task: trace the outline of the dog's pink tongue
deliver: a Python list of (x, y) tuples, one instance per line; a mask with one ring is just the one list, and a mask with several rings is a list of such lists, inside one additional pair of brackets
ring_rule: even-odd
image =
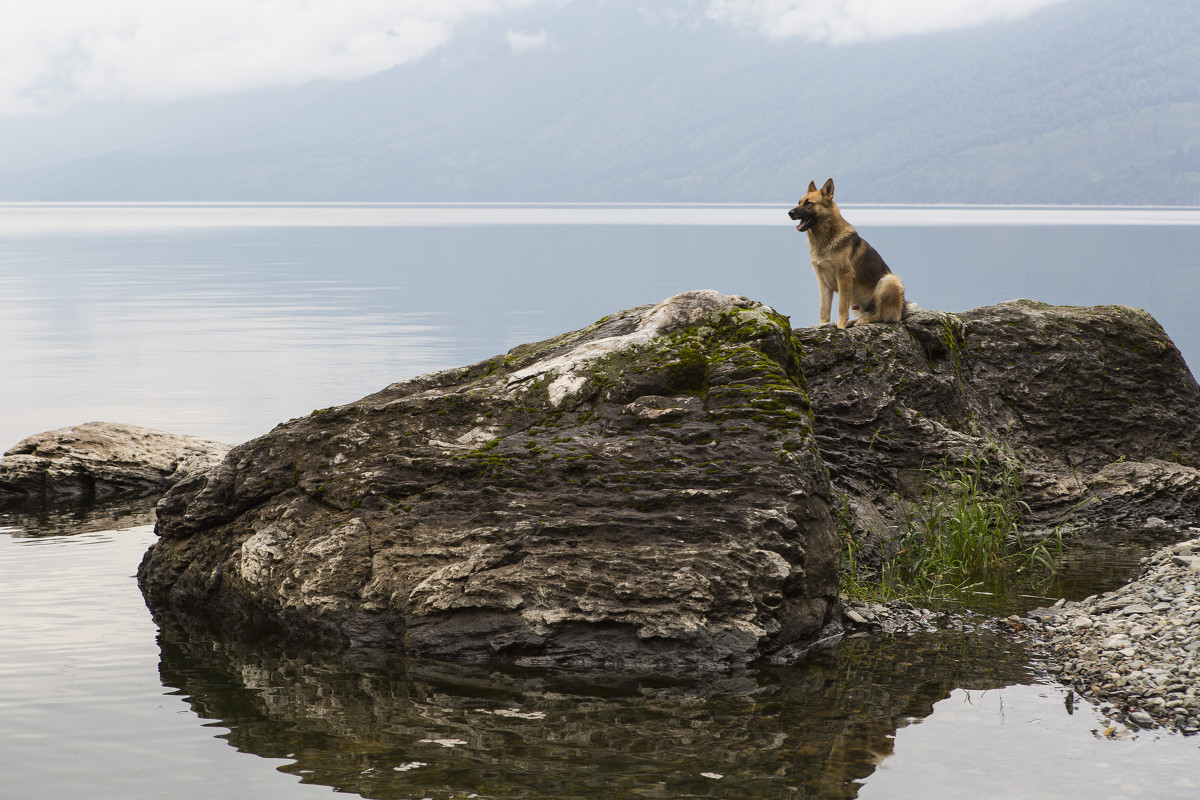
[(796, 226), (796, 230), (800, 232), (804, 232), (804, 230), (803, 223), (801, 223)]

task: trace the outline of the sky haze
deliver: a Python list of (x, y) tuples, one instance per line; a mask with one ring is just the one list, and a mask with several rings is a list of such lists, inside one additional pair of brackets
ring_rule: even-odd
[(519, 200), (772, 202), (791, 197), (810, 180), (836, 175), (864, 201), (903, 202), (1200, 204), (1200, 17), (1186, 0), (1148, 0), (1135, 6), (1111, 0), (668, 0), (212, 0), (200, 4), (165, 0), (11, 0), (0, 13), (0, 200)]

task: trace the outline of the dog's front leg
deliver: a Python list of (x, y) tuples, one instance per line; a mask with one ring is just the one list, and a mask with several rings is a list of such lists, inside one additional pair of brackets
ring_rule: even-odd
[(837, 278), (838, 284), (838, 316), (837, 327), (843, 329), (852, 325), (849, 319), (852, 302), (853, 279), (851, 274), (847, 271), (839, 271)]
[(833, 298), (835, 291), (833, 287), (822, 283), (821, 288), (821, 297), (820, 320), (821, 325), (830, 323)]
[(832, 301), (833, 295), (836, 289), (835, 285), (824, 275), (816, 263), (814, 263), (814, 270), (817, 280), (820, 297), (820, 324), (825, 324), (829, 323), (831, 317)]

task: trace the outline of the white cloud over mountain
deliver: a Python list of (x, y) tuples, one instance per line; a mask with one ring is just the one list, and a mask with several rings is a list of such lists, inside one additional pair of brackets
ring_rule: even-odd
[(0, 114), (24, 114), (57, 108), (77, 100), (166, 100), (270, 86), (299, 85), (312, 79), (357, 79), (423, 57), (449, 41), (457, 25), (474, 17), (501, 14), (547, 0), (202, 0), (6, 0), (0, 8)]
[[(316, 79), (353, 80), (425, 57), (450, 41), (458, 27), (471, 19), (509, 15), (532, 6), (595, 3), (594, 12), (604, 11), (598, 0), (202, 0), (6, 0), (0, 7), (0, 116), (53, 111), (80, 101), (166, 101), (192, 96), (300, 84)], [(873, 40), (1016, 18), (1058, 0), (769, 0), (656, 0), (651, 10), (698, 21), (703, 18), (772, 37), (799, 37), (834, 44)], [(545, 31), (513, 32), (506, 34), (512, 53), (545, 46), (554, 37)]]
[(544, 30), (540, 30), (534, 33), (518, 31), (509, 31), (506, 36), (510, 46), (514, 52), (523, 52), (547, 46), (549, 43), (549, 38), (548, 33)]
[(1034, 11), (1063, 0), (911, 0), (905, 3), (894, 0), (710, 0), (706, 14), (712, 19), (756, 30), (773, 38), (801, 37), (809, 40), (837, 45), (962, 28), (992, 22), (1018, 19)]

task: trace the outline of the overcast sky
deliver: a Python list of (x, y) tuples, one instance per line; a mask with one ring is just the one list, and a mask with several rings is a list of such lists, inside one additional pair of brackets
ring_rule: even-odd
[[(480, 17), (513, 18), (514, 26), (503, 33), (514, 55), (553, 43), (554, 30), (520, 28), (518, 12), (532, 5), (594, 2), (600, 12), (603, 0), (101, 0), (4, 0), (0, 5), (0, 115), (20, 115), (57, 110), (77, 101), (171, 100), (184, 97), (266, 87), (299, 85), (314, 79), (346, 80), (364, 77), (421, 58), (447, 44), (463, 22)], [(667, 3), (677, 4), (679, 12), (774, 38), (796, 37), (839, 45), (1014, 19), (1061, 0), (691, 0), (655, 0), (647, 6), (657, 12)]]

